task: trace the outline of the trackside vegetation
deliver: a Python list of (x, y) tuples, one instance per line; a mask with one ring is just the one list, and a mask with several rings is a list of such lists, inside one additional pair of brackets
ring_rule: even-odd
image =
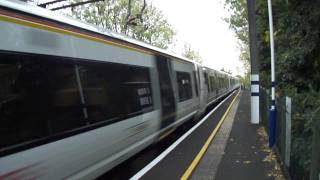
[[(285, 96), (290, 96), (293, 102), (292, 123), (291, 161), (289, 169), (290, 175), (293, 179), (314, 179), (319, 178), (319, 171), (320, 137), (319, 133), (320, 129), (320, 31), (319, 25), (320, 23), (320, 1), (302, 0), (272, 0), (272, 7), (273, 5), (275, 47), (276, 57), (276, 95), (279, 100)], [(268, 89), (270, 86), (270, 55), (267, 0), (255, 0), (255, 10), (259, 53), (258, 57), (260, 68), (260, 78), (261, 86)], [(231, 15), (226, 19), (230, 24), (230, 28), (234, 30), (239, 41), (241, 52), (240, 59), (246, 64), (250, 64), (248, 31), (247, 10), (246, 0), (225, 0), (225, 7), (230, 11)], [(250, 74), (247, 68), (247, 76)]]
[[(144, 4), (143, 1), (133, 0), (130, 1), (130, 5), (128, 7), (128, 0), (106, 0), (104, 1), (96, 2), (88, 4), (82, 6), (78, 6), (71, 9), (71, 15), (76, 18), (81, 20), (98, 26), (102, 28), (125, 34), (131, 37), (145, 42), (161, 48), (167, 49), (169, 45), (173, 42), (173, 38), (176, 33), (168, 22), (168, 21), (161, 11), (152, 5), (148, 4), (149, 3)], [(81, 2), (81, 0), (69, 0), (70, 4)]]

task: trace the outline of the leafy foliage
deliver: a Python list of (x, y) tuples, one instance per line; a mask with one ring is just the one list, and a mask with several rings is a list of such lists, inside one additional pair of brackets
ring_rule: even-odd
[[(104, 28), (111, 30), (116, 32), (123, 33), (136, 39), (143, 41), (161, 48), (168, 48), (168, 45), (172, 43), (175, 33), (165, 17), (163, 16), (162, 12), (157, 9), (151, 5), (147, 5), (142, 16), (143, 21), (142, 22), (138, 19), (136, 19), (128, 26), (126, 26), (127, 21), (128, 9), (128, 0), (105, 0), (105, 1), (93, 3), (87, 5), (81, 6), (76, 7), (72, 9), (72, 16), (76, 18), (98, 26)], [(142, 2), (138, 0), (132, 0), (131, 7), (131, 12), (132, 16), (138, 16), (143, 6)], [(82, 0), (70, 0), (73, 4)]]
[(192, 49), (190, 44), (186, 43), (185, 42), (183, 50), (182, 55), (183, 56), (187, 58), (191, 59), (199, 63), (202, 63), (202, 59), (198, 52)]
[(230, 14), (230, 17), (224, 19), (225, 21), (229, 23), (229, 25), (230, 29), (234, 30), (235, 34), (239, 41), (238, 44), (240, 51), (239, 59), (242, 63), (245, 70), (245, 74), (243, 77), (239, 76), (241, 84), (242, 84), (246, 87), (250, 87), (250, 62), (249, 41), (249, 34), (248, 30), (249, 30), (247, 14), (246, 0), (226, 0), (225, 3), (225, 8), (227, 8)]
[[(312, 141), (314, 141), (312, 136), (316, 131), (315, 127), (320, 124), (320, 115), (320, 94), (312, 89), (310, 91), (301, 93), (291, 93), (293, 98), (292, 131), (292, 145), (291, 152), (292, 150), (291, 159), (291, 166), (290, 170), (292, 173), (293, 179), (308, 179), (312, 157)], [(317, 151), (319, 152), (319, 148)]]
[[(292, 122), (292, 159), (291, 172), (294, 179), (308, 179), (310, 169), (312, 142), (312, 135), (315, 131), (312, 127), (316, 124), (320, 124), (319, 112), (320, 102), (320, 31), (319, 27), (320, 21), (320, 10), (319, 12), (320, 1), (302, 0), (272, 0), (274, 23), (274, 29), (276, 60), (276, 73), (277, 91), (279, 96), (290, 96), (293, 100), (294, 112)], [(260, 72), (261, 85), (265, 87), (270, 87), (270, 55), (267, 0), (256, 0), (256, 21), (257, 29)], [(228, 20), (232, 29), (236, 32), (237, 36), (241, 43), (242, 47), (248, 47), (248, 32), (246, 8), (246, 4), (245, 0), (226, 0), (226, 6), (232, 14)], [(247, 48), (243, 48), (240, 57), (245, 55), (250, 50)], [(244, 62), (249, 63), (249, 58), (246, 56)]]

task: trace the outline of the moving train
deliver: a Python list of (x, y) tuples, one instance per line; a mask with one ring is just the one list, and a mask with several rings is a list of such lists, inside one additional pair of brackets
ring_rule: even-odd
[(172, 132), (179, 126), (202, 115), (208, 106), (227, 94), (239, 87), (239, 80), (227, 74), (211, 69), (166, 51), (138, 41), (120, 34), (115, 33), (63, 16), (42, 8), (32, 6), (21, 2), (2, 0), (0, 4), (0, 136), (0, 179), (94, 179), (148, 146), (160, 140)]

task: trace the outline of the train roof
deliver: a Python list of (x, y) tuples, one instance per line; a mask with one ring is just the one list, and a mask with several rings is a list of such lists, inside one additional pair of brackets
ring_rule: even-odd
[[(167, 50), (162, 49), (138, 40), (132, 38), (126, 35), (114, 32), (110, 30), (101, 28), (92, 24), (87, 23), (67, 16), (62, 15), (62, 14), (51, 11), (50, 10), (33, 5), (23, 2), (15, 0), (0, 0), (0, 6), (30, 14), (40, 17), (59, 22), (65, 24), (69, 25), (86, 30), (103, 35), (107, 36), (136, 45), (140, 46), (147, 49), (159, 52), (166, 55), (186, 61), (198, 64), (197, 62), (176, 54)], [(224, 72), (218, 70), (214, 70), (222, 74), (230, 75)], [(212, 69), (203, 65), (200, 65), (207, 68)]]

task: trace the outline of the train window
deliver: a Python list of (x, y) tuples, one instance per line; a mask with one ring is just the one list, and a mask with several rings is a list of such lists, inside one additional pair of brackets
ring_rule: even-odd
[(217, 86), (217, 80), (216, 76), (214, 76), (212, 77), (214, 84), (214, 90), (219, 89), (217, 88), (218, 84)]
[(215, 84), (214, 77), (213, 76), (209, 76), (209, 78), (211, 86), (211, 92), (213, 92), (215, 88)]
[(226, 76), (223, 77), (224, 83), (224, 87), (225, 89), (228, 85), (228, 78), (227, 80)]
[(222, 83), (221, 87), (224, 88), (225, 84), (225, 82), (224, 77), (221, 77), (221, 81)]
[(181, 72), (177, 71), (177, 82), (178, 86), (179, 100), (181, 102), (192, 98), (192, 91), (191, 78), (190, 73), (185, 72)]
[(80, 78), (84, 93), (85, 106), (88, 112), (88, 119), (89, 123), (93, 123), (97, 121), (104, 121), (120, 119), (151, 111), (153, 109), (153, 105), (151, 91), (151, 84), (149, 76), (149, 70), (148, 68), (125, 65), (117, 64), (100, 63), (90, 64), (89, 63), (80, 65)]
[(223, 79), (220, 77), (218, 78), (219, 82), (219, 88), (220, 90), (223, 86)]
[(73, 134), (74, 130), (81, 132), (90, 124), (99, 121), (114, 122), (129, 117), (151, 111), (153, 107), (151, 88), (148, 68), (123, 65), (102, 63), (96, 64), (76, 64), (72, 61), (61, 58), (49, 56), (43, 56), (11, 54), (0, 54), (0, 123), (0, 150), (11, 146), (36, 140), (44, 140), (49, 137), (53, 139), (65, 137), (66, 133)]
[(207, 89), (209, 93), (210, 89), (209, 85), (207, 72), (204, 72), (204, 76), (205, 84), (207, 85)]
[(210, 75), (208, 75), (208, 80), (209, 88), (209, 92), (213, 91), (212, 90), (212, 86), (211, 82)]
[(77, 128), (84, 125), (84, 116), (81, 107), (80, 95), (76, 78), (74, 65), (70, 64), (65, 64), (54, 59), (40, 56), (32, 56), (13, 54), (1, 54), (0, 71), (0, 120), (1, 124), (0, 129), (0, 149), (6, 147), (24, 142), (41, 138), (67, 130)]
[(207, 77), (207, 74), (204, 70), (203, 74), (204, 78), (204, 83), (207, 84), (209, 83), (206, 81), (208, 81), (206, 77)]

